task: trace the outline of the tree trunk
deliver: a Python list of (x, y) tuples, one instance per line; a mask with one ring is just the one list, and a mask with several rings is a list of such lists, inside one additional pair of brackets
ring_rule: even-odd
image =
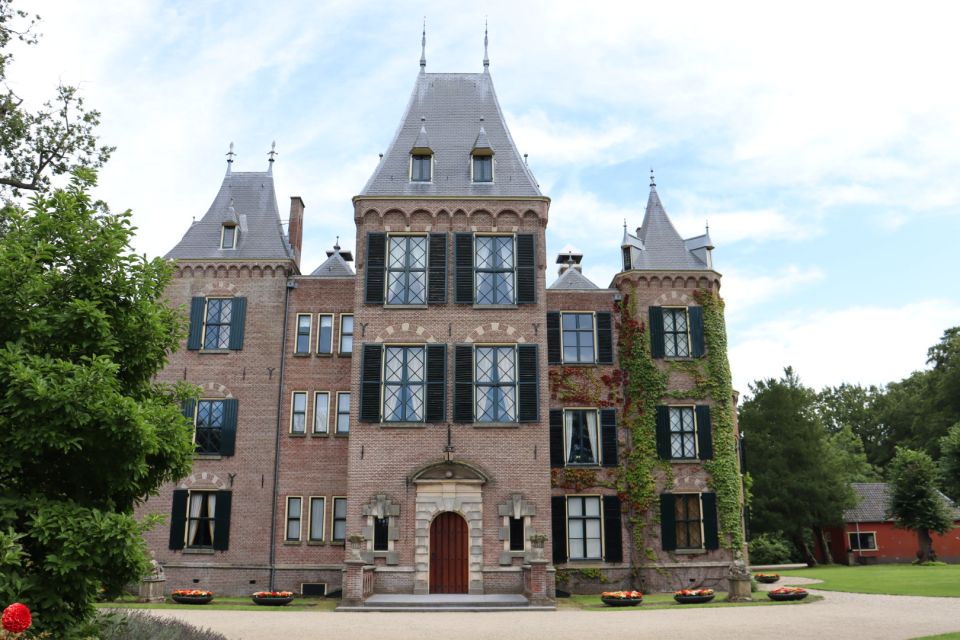
[(825, 533), (822, 527), (818, 526), (813, 528), (814, 533), (818, 542), (823, 550), (824, 564), (833, 564), (834, 560), (832, 557), (832, 553)]
[(917, 558), (919, 562), (930, 562), (936, 560), (936, 555), (933, 549), (931, 536), (928, 529), (922, 528), (916, 530), (919, 547), (917, 554)]
[(818, 563), (814, 555), (807, 544), (804, 536), (802, 532), (798, 532), (791, 535), (791, 539), (797, 548), (801, 553), (807, 565), (811, 567), (817, 566)]

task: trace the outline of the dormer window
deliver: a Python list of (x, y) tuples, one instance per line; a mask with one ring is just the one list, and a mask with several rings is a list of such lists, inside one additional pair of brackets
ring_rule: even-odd
[(473, 182), (478, 183), (488, 183), (493, 182), (493, 155), (473, 153)]
[(428, 153), (414, 153), (411, 157), (411, 182), (432, 182), (432, 155)]
[(222, 228), (221, 239), (221, 249), (234, 249), (236, 244), (237, 229), (236, 225), (230, 224), (224, 224)]

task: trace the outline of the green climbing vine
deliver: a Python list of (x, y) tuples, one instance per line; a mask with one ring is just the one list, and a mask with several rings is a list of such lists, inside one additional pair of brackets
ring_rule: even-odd
[(570, 366), (554, 369), (549, 372), (549, 382), (551, 398), (562, 402), (594, 407), (613, 407), (618, 405), (621, 400), (620, 394), (622, 374), (621, 369), (614, 369), (608, 374), (600, 374), (595, 367), (575, 367)]
[(743, 546), (741, 480), (738, 459), (734, 414), (732, 381), (727, 354), (727, 343), (724, 318), (724, 302), (714, 291), (700, 289), (693, 294), (703, 309), (707, 375), (704, 383), (714, 404), (711, 414), (713, 433), (714, 459), (703, 462), (704, 469), (710, 474), (710, 485), (716, 493), (720, 538), (730, 550), (739, 553)]

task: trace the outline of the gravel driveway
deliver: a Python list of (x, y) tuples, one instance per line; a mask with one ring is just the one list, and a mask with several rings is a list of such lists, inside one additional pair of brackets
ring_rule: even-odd
[[(861, 639), (905, 639), (960, 630), (960, 598), (941, 598), (876, 595), (819, 591), (825, 600), (807, 605), (640, 611), (586, 611), (562, 609), (556, 612), (446, 613), (229, 612), (206, 610), (173, 610), (162, 613), (224, 633), (231, 640), (337, 639), (382, 638), (390, 640), (421, 640), (439, 638), (510, 640), (518, 639), (651, 638), (728, 640), (785, 638), (790, 640)], [(787, 579), (788, 584), (799, 584), (807, 580)]]

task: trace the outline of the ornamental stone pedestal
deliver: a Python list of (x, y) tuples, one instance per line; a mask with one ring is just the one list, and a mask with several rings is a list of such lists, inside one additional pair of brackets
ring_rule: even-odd
[(751, 574), (742, 561), (737, 561), (730, 566), (728, 578), (729, 585), (727, 600), (731, 602), (748, 602), (752, 600), (751, 590), (752, 584)]
[(142, 580), (139, 586), (138, 595), (138, 602), (147, 603), (161, 603), (165, 601), (166, 591), (165, 587), (166, 579), (162, 577), (157, 578), (149, 577)]

